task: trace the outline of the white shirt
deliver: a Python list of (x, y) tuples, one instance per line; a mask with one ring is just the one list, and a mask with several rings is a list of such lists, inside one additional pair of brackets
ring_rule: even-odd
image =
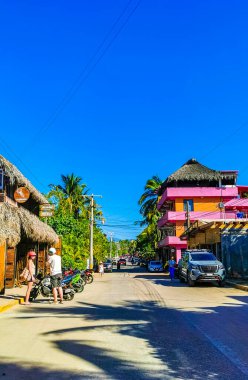
[(63, 273), (62, 272), (61, 263), (61, 257), (59, 255), (53, 254), (55, 255), (50, 256), (48, 260), (48, 262), (50, 265), (50, 275), (54, 276), (54, 275)]

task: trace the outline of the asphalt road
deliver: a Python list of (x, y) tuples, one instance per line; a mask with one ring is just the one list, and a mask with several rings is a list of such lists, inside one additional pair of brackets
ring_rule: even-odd
[(41, 297), (33, 306), (18, 306), (0, 315), (0, 377), (7, 380), (52, 379), (167, 379), (214, 379), (239, 380), (248, 379), (247, 293), (231, 288), (220, 288), (210, 285), (201, 285), (194, 288), (190, 288), (176, 281), (172, 283), (164, 274), (149, 274), (137, 267), (128, 266), (119, 272), (105, 274), (101, 279), (97, 273), (93, 285), (87, 285), (84, 292), (76, 295), (75, 299), (62, 305), (51, 305)]

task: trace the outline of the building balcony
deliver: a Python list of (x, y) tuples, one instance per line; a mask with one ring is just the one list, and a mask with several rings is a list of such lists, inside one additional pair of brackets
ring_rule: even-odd
[(175, 247), (180, 249), (187, 248), (187, 240), (181, 240), (179, 237), (175, 236), (168, 236), (166, 237), (158, 243), (158, 245), (161, 249), (163, 247), (170, 246)]
[(167, 188), (163, 194), (158, 204), (158, 210), (160, 210), (165, 202), (169, 200), (174, 200), (178, 198), (190, 198), (194, 199), (199, 197), (202, 198), (206, 197), (207, 198), (219, 197), (223, 199), (223, 201), (227, 201), (238, 196), (238, 187), (234, 186), (226, 187), (180, 187), (176, 188), (176, 187)]
[[(232, 219), (236, 219), (237, 217), (237, 213), (233, 211), (215, 211), (197, 212), (191, 211), (193, 212), (189, 212), (189, 216), (190, 222), (193, 222), (199, 220), (205, 220)], [(164, 226), (164, 225), (168, 223), (185, 222), (186, 220), (186, 212), (181, 212), (169, 211), (164, 214), (164, 215), (158, 222), (158, 227), (160, 228)]]

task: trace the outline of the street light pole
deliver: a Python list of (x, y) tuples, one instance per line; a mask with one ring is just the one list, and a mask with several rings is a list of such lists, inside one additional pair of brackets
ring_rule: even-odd
[(97, 197), (102, 198), (102, 195), (97, 195), (91, 194), (93, 195), (81, 195), (83, 196), (81, 197), (90, 198), (90, 208), (91, 212), (90, 221), (90, 261), (89, 263), (90, 269), (93, 269), (94, 259), (94, 248), (93, 243), (94, 225), (94, 198)]

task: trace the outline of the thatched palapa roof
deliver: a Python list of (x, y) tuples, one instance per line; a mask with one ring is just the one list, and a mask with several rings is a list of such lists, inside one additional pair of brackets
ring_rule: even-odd
[(4, 242), (8, 238), (8, 246), (16, 246), (22, 239), (26, 239), (35, 242), (53, 244), (58, 241), (58, 236), (51, 227), (40, 221), (38, 217), (31, 213), (23, 207), (16, 207), (11, 205), (7, 203), (0, 203), (0, 244)]
[(182, 167), (168, 177), (166, 181), (168, 183), (176, 181), (218, 181), (221, 177), (221, 172), (209, 168), (199, 163), (196, 159), (192, 158), (192, 159), (188, 160)]
[(31, 196), (34, 200), (40, 204), (42, 204), (47, 203), (47, 199), (39, 192), (23, 174), (18, 170), (16, 166), (15, 166), (6, 159), (1, 155), (0, 156), (0, 168), (4, 169), (5, 174), (10, 178), (10, 182), (17, 185), (18, 187), (23, 186), (27, 187), (31, 194)]

